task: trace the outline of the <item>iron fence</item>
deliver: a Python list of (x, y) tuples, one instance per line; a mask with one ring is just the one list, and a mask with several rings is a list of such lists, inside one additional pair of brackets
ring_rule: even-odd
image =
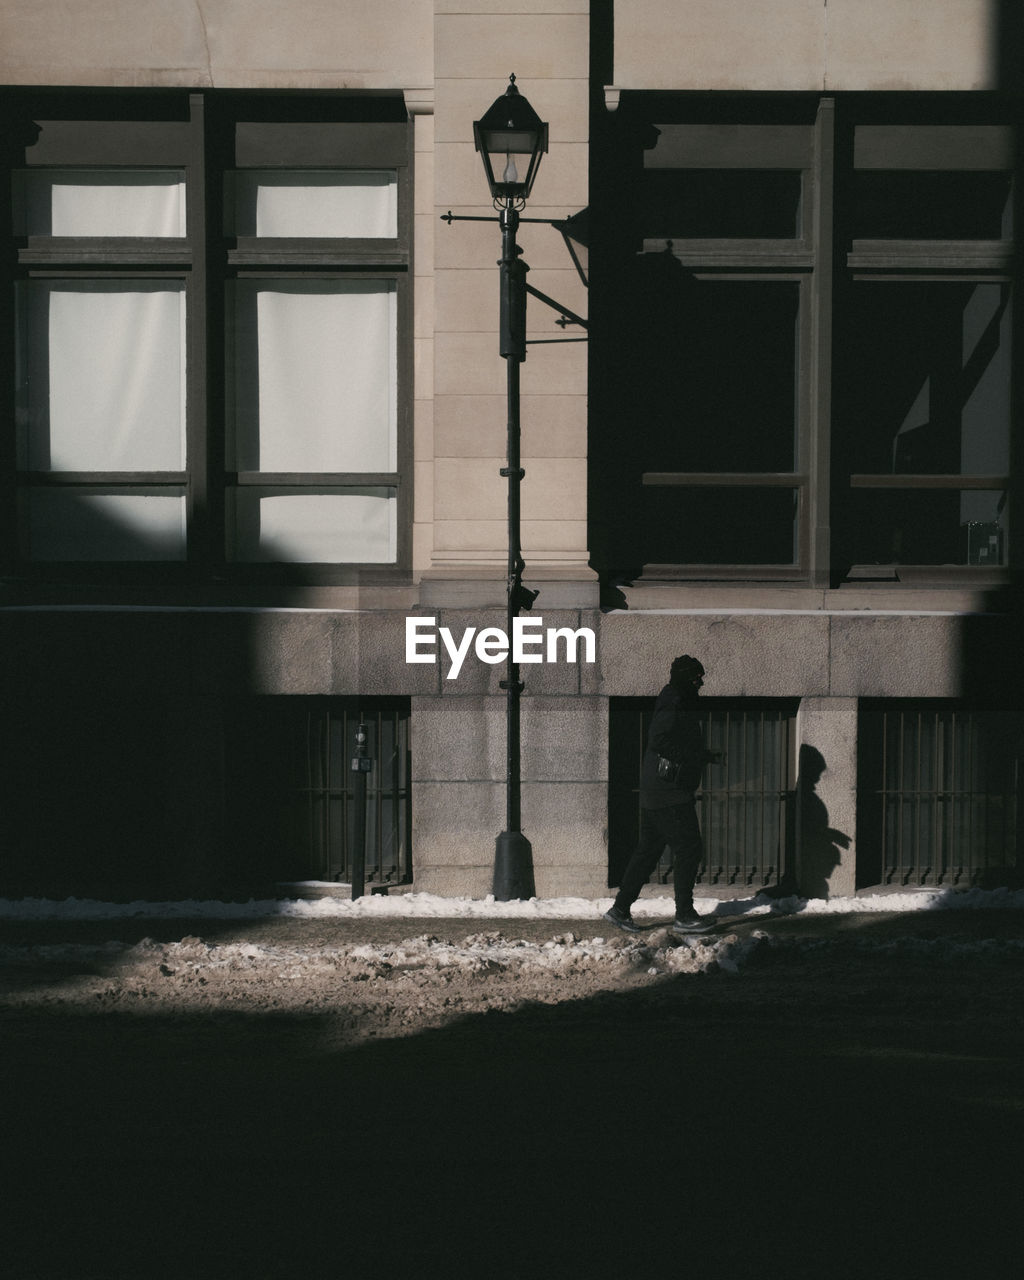
[(859, 737), (861, 759), (858, 879), (862, 885), (876, 883), (901, 887), (960, 887), (1005, 879), (1005, 872), (1017, 865), (1021, 771), (1021, 717), (1016, 712), (975, 709), (962, 703), (898, 702), (862, 704)]
[[(794, 752), (796, 703), (789, 700), (701, 699), (700, 708), (708, 750), (722, 753), (722, 762), (707, 767), (697, 805), (705, 847), (704, 863), (696, 884), (712, 891), (727, 890), (753, 893), (782, 882), (792, 856), (795, 795), (795, 767)], [(638, 775), (654, 705), (654, 699), (612, 699), (610, 717), (609, 884), (614, 885), (639, 835)], [(671, 859), (665, 854), (651, 880), (665, 884), (671, 883)]]
[(340, 700), (319, 701), (306, 710), (304, 784), (300, 791), (304, 814), (304, 827), (311, 878), (347, 882), (351, 880), (355, 830), (353, 758), (356, 754), (356, 732), (360, 721), (366, 725), (368, 758), (365, 851), (365, 879), (368, 884), (394, 884), (411, 881), (410, 815), (409, 713), (405, 707), (342, 704)]

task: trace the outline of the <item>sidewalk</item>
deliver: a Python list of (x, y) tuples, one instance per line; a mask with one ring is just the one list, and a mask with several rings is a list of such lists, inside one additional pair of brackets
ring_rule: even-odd
[[(518, 903), (452, 901), (447, 915), (444, 899), (406, 898), (396, 894), (389, 898), (333, 899), (299, 903), (295, 899), (250, 904), (184, 903), (90, 904), (51, 904), (53, 913), (34, 916), (16, 902), (0, 902), (0, 945), (43, 945), (55, 942), (176, 941), (188, 936), (220, 941), (247, 941), (314, 948), (387, 943), (427, 935), (455, 942), (480, 933), (500, 933), (504, 938), (543, 942), (573, 934), (578, 938), (622, 936), (602, 916), (610, 900), (565, 900), (565, 915), (560, 902)], [(867, 898), (801, 904), (791, 899), (768, 910), (767, 900), (715, 904), (698, 898), (699, 910), (723, 918), (720, 931), (759, 932), (781, 938), (884, 943), (900, 938), (1024, 941), (1024, 893), (974, 893), (960, 906), (942, 905), (929, 909), (919, 894), (892, 895), (901, 909), (867, 909)], [(635, 917), (644, 925), (669, 924), (673, 915), (671, 899), (642, 899), (634, 908)], [(96, 911), (109, 906), (108, 913), (97, 918)]]

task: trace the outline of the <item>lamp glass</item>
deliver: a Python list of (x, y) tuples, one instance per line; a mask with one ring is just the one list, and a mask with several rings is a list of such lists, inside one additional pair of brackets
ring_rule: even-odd
[[(519, 91), (512, 76), (509, 88), (473, 126), (476, 149), (481, 153), (490, 190), (496, 199), (525, 199), (530, 193), (542, 155), (548, 148), (548, 125), (541, 120), (527, 100)], [(514, 157), (529, 157), (525, 162)]]

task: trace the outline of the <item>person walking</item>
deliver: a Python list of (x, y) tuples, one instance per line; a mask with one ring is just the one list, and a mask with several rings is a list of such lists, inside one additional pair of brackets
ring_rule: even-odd
[(675, 919), (670, 930), (686, 935), (710, 931), (714, 923), (696, 912), (693, 901), (693, 888), (703, 856), (703, 844), (696, 809), (696, 795), (705, 765), (720, 760), (720, 754), (706, 751), (697, 712), (697, 701), (706, 670), (695, 657), (683, 655), (672, 661), (669, 682), (658, 695), (642, 762), (640, 782), (640, 838), (623, 874), (618, 892), (604, 918), (623, 931), (634, 933), (642, 931), (631, 917), (631, 908), (668, 845), (673, 857)]

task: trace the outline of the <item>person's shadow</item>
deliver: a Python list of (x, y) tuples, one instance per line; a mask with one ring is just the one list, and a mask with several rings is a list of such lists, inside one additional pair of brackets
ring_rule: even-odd
[(797, 784), (800, 858), (799, 863), (799, 889), (801, 896), (809, 898), (829, 898), (829, 879), (842, 858), (840, 850), (849, 848), (851, 841), (848, 835), (829, 826), (829, 817), (827, 807), (815, 790), (827, 765), (820, 751), (804, 743), (799, 750), (799, 775)]

